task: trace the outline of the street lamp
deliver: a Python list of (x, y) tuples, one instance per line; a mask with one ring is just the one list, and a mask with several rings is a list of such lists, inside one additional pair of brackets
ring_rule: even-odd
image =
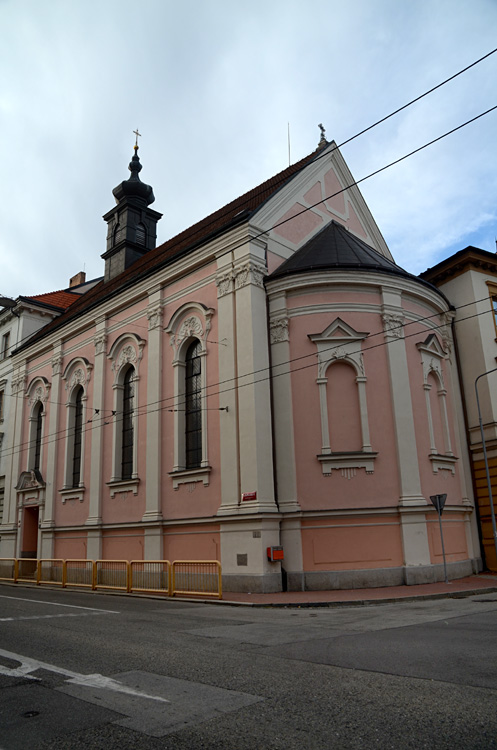
[(19, 313), (15, 312), (13, 308), (17, 306), (17, 301), (7, 297), (0, 296), (0, 307), (8, 308), (16, 317), (19, 317)]
[(493, 369), (483, 373), (476, 378), (475, 383), (475, 389), (479, 420), (480, 429), (482, 441), (485, 467), (489, 497), (494, 543), (497, 559), (497, 531), (495, 513), (493, 502), (490, 473), (489, 470), (485, 439), (478, 393), (478, 380), (483, 377), (489, 374), (497, 371), (497, 367)]

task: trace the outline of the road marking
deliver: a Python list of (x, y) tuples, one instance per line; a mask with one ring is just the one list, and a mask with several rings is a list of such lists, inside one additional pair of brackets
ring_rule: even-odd
[(92, 607), (87, 607), (76, 605), (63, 604), (40, 600), (36, 600), (25, 598), (0, 595), (0, 599), (1, 598), (9, 599), (15, 601), (23, 601), (28, 602), (45, 604), (60, 607), (64, 607), (75, 608), (85, 610), (90, 610), (94, 611), (112, 613), (119, 614), (119, 612), (117, 611), (106, 610)]
[(170, 701), (159, 696), (148, 694), (144, 692), (127, 686), (116, 680), (97, 673), (86, 675), (82, 674), (10, 652), (0, 649), (0, 656), (15, 661), (20, 662), (20, 666), (15, 668), (8, 668), (0, 665), (0, 674), (12, 677), (20, 677), (37, 681), (41, 680), (30, 673), (41, 669), (65, 676), (67, 684), (73, 684), (85, 687), (106, 689), (111, 691), (140, 697), (165, 703), (170, 703)]
[(76, 613), (70, 613), (47, 615), (26, 616), (10, 617), (0, 618), (0, 622), (10, 622), (26, 620), (52, 619), (56, 618), (77, 617), (91, 616), (107, 614), (107, 611), (100, 611), (95, 611)]

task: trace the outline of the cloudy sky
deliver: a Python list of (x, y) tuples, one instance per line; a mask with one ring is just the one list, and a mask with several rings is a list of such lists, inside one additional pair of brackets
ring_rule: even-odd
[[(4, 0), (0, 0), (0, 115), (2, 182), (0, 194), (0, 294), (17, 297), (65, 288), (70, 277), (84, 268), (89, 279), (103, 274), (106, 228), (101, 216), (115, 204), (110, 190), (126, 177), (137, 125), (141, 133), (142, 179), (154, 187), (155, 209), (163, 213), (158, 239), (160, 243), (288, 165), (287, 127), (290, 122), (291, 158), (295, 162), (316, 148), (322, 122), (328, 139), (340, 143), (497, 47), (497, 0), (250, 0), (189, 0)], [(497, 229), (497, 115), (496, 111), (361, 185), (364, 196), (397, 262), (416, 274), (469, 243), (494, 252)], [(451, 83), (341, 149), (355, 179), (359, 179), (497, 104), (497, 52)]]

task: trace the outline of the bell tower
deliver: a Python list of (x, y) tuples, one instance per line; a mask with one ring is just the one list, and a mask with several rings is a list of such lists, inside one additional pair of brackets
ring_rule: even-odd
[(117, 205), (103, 216), (108, 226), (106, 252), (101, 256), (105, 261), (105, 269), (104, 282), (109, 281), (128, 268), (147, 252), (155, 248), (156, 244), (156, 226), (162, 215), (148, 207), (155, 199), (152, 188), (141, 181), (139, 175), (142, 168), (138, 155), (138, 131), (137, 129), (133, 156), (128, 167), (131, 173), (130, 178), (122, 182), (112, 191)]

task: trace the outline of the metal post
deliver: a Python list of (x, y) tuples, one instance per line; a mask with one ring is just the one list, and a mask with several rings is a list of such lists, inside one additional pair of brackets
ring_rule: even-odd
[(439, 505), (437, 505), (437, 512), (438, 512), (440, 532), (442, 548), (444, 568), (445, 583), (448, 584), (449, 582), (447, 572), (446, 560), (443, 535), (441, 520), (441, 510)]
[(490, 508), (494, 541), (494, 545), (496, 553), (496, 559), (497, 557), (497, 530), (491, 483), (487, 454), (486, 450), (486, 446), (481, 413), (478, 391), (478, 380), (483, 377), (489, 374), (497, 371), (497, 367), (478, 376), (475, 381), (475, 388), (477, 405), (479, 421), (483, 450), (486, 475), (489, 497)]

